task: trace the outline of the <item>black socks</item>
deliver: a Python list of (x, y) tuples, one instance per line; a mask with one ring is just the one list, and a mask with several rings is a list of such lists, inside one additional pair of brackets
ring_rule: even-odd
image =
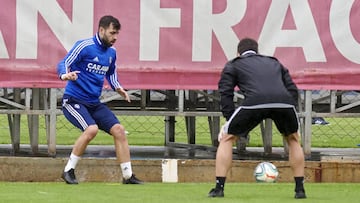
[(303, 182), (304, 184), (304, 177), (294, 177), (295, 183), (295, 192), (301, 192), (299, 191), (305, 192)]
[(216, 177), (216, 188), (219, 189), (224, 190), (225, 180), (226, 182), (226, 177)]

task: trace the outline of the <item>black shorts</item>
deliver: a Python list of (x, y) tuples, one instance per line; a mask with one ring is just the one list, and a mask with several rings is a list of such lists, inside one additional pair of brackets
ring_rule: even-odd
[(269, 118), (273, 120), (277, 128), (282, 135), (287, 136), (298, 131), (299, 124), (297, 114), (294, 106), (288, 105), (280, 105), (278, 106), (274, 105), (271, 107), (265, 107), (268, 105), (262, 105), (247, 107), (249, 106), (242, 106), (237, 109), (233, 114), (225, 126), (224, 132), (230, 134), (241, 136), (246, 136), (253, 129), (263, 120)]

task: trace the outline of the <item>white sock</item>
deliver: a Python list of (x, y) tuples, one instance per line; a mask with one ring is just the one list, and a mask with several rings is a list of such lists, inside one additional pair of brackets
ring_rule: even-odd
[(121, 163), (120, 165), (122, 172), (122, 174), (125, 179), (129, 179), (132, 175), (132, 173), (131, 162), (124, 162), (126, 163)]
[(76, 169), (75, 168), (78, 162), (81, 158), (82, 157), (77, 156), (72, 153), (71, 154), (66, 166), (65, 165), (64, 172), (70, 171), (68, 170), (72, 169)]

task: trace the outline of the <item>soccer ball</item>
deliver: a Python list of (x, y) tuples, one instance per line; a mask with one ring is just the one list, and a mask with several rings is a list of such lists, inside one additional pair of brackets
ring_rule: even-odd
[(271, 183), (276, 182), (276, 181), (278, 177), (279, 173), (275, 165), (269, 162), (260, 162), (256, 167), (254, 171), (254, 176), (256, 181), (259, 182), (264, 182)]

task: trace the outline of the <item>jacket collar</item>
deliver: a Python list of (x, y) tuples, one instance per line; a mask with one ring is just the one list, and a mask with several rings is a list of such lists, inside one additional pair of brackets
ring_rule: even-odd
[(93, 37), (96, 44), (96, 45), (100, 46), (100, 47), (105, 49), (109, 47), (104, 46), (102, 42), (98, 33), (96, 33), (94, 37)]
[(248, 50), (246, 51), (242, 53), (241, 52), (241, 56), (244, 56), (250, 54), (256, 54), (256, 52), (252, 50)]

